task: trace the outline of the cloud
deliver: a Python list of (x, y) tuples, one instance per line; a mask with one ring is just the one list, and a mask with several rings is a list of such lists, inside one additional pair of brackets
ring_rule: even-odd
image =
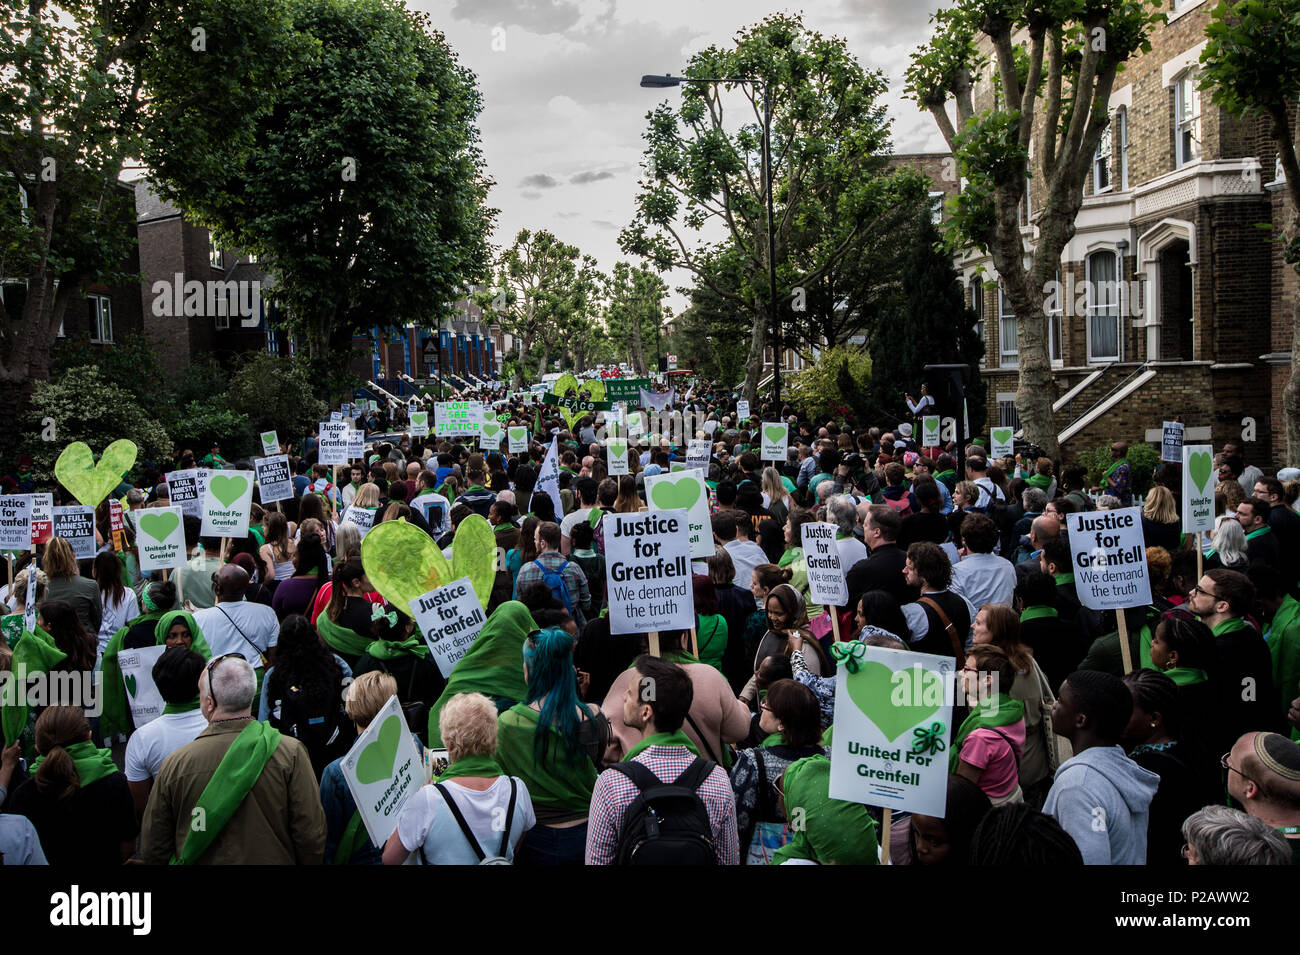
[(604, 170), (599, 172), (591, 171), (585, 171), (572, 176), (569, 180), (570, 184), (583, 185), (602, 180), (614, 178), (614, 173)]
[(541, 193), (530, 191), (523, 191), (519, 193), (522, 198), (530, 200), (535, 200), (541, 198)]
[(602, 219), (591, 219), (591, 224), (600, 228), (610, 230), (619, 228), (616, 224), (610, 221)]
[(557, 212), (556, 215), (560, 218), (565, 218), (565, 219), (578, 217), (581, 214), (578, 212)]
[(554, 188), (560, 185), (559, 181), (552, 177), (546, 174), (539, 173), (527, 176), (521, 181), (520, 186), (535, 189), (547, 189)]
[(536, 34), (562, 33), (577, 24), (581, 18), (582, 12), (578, 3), (555, 0), (454, 0), (450, 13), (454, 19), (490, 26), (500, 24), (506, 26), (517, 26)]

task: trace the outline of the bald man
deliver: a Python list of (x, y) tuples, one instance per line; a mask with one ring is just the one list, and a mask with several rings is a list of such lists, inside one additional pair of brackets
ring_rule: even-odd
[(1280, 831), (1291, 847), (1293, 864), (1300, 864), (1300, 745), (1277, 733), (1250, 732), (1242, 735), (1221, 762), (1227, 770), (1227, 787), (1229, 795), (1239, 803), (1246, 812)]
[(195, 619), (209, 645), (214, 658), (226, 653), (239, 653), (258, 671), (259, 689), (265, 667), (271, 664), (272, 651), (278, 639), (279, 623), (276, 613), (270, 607), (245, 600), (249, 577), (238, 565), (226, 564), (214, 575), (212, 585), (217, 605), (194, 613)]

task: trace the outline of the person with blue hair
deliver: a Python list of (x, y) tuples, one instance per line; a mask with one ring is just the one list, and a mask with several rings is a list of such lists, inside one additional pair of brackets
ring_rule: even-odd
[(581, 865), (584, 858), (590, 800), (609, 738), (609, 722), (596, 705), (581, 703), (573, 654), (576, 638), (565, 629), (554, 627), (530, 633), (522, 648), (524, 676), (528, 688), (524, 700), (499, 715), (497, 758), (505, 773), (523, 779), (532, 798), (538, 822), (526, 835), (518, 851), (517, 864)]

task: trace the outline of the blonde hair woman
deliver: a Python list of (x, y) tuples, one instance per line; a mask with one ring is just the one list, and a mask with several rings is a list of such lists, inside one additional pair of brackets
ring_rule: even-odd
[(361, 485), (353, 499), (352, 506), (360, 508), (377, 508), (379, 503), (379, 490), (376, 484), (368, 482)]
[[(368, 839), (364, 825), (350, 825), (357, 807), (343, 777), (342, 768), (343, 756), (326, 765), (322, 773), (320, 786), (322, 803), (326, 817), (326, 836), (325, 859), (326, 864), (377, 865), (381, 862), (380, 852)], [(344, 712), (353, 722), (357, 735), (364, 733), (388, 700), (397, 694), (397, 685), (393, 675), (374, 669), (356, 677), (344, 691)]]
[(791, 497), (775, 467), (769, 466), (763, 469), (761, 479), (761, 489), (765, 499), (764, 503), (778, 523), (784, 524), (794, 506)]
[(1181, 524), (1173, 494), (1169, 488), (1156, 484), (1148, 493), (1142, 509), (1142, 524), (1147, 545), (1163, 547), (1171, 553), (1179, 549), (1182, 542)]

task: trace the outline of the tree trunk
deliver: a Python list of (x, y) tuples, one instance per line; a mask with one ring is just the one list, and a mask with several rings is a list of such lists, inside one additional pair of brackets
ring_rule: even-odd
[(644, 376), (646, 372), (646, 363), (641, 330), (641, 316), (633, 310), (629, 309), (631, 313), (629, 324), (629, 333), (630, 357), (637, 376)]
[(1286, 465), (1294, 468), (1300, 460), (1300, 291), (1292, 297), (1292, 323), (1291, 374), (1283, 390), (1283, 407), (1286, 438)]
[(543, 340), (543, 355), (539, 364), (538, 373), (537, 377), (540, 381), (549, 368), (550, 364), (550, 343)]
[(751, 336), (751, 340), (746, 362), (746, 375), (743, 387), (745, 397), (752, 407), (756, 407), (759, 384), (763, 376), (764, 364), (764, 349), (766, 341), (767, 317), (762, 309), (758, 309), (759, 319), (755, 324)]

